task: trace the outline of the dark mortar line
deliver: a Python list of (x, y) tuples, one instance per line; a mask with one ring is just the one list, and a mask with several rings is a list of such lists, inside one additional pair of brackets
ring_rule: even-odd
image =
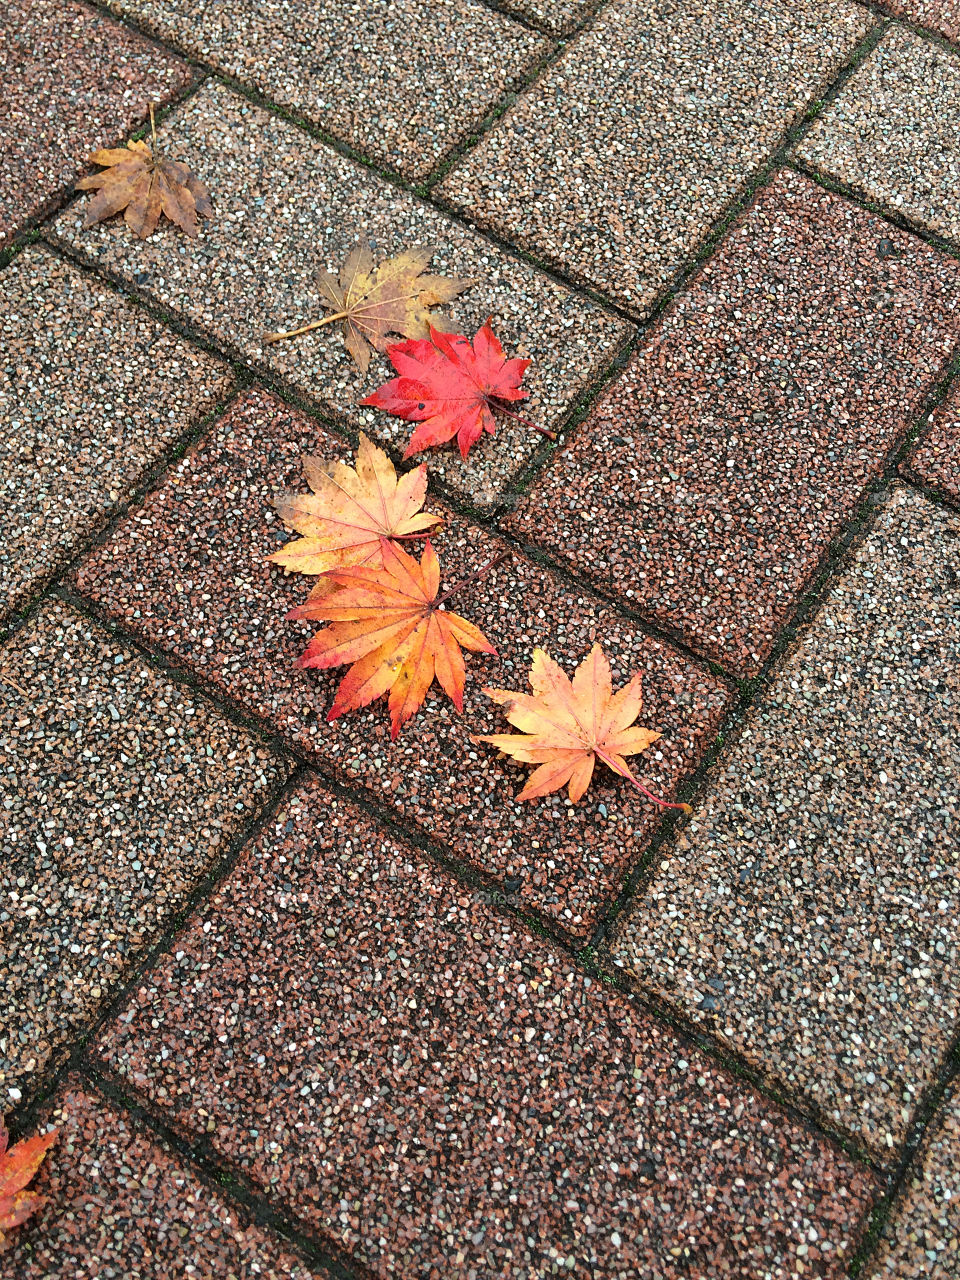
[(38, 612), (54, 588), (59, 585), (67, 585), (89, 555), (113, 536), (120, 524), (142, 504), (146, 496), (165, 479), (173, 468), (192, 447), (199, 442), (216, 421), (230, 411), (247, 388), (234, 374), (235, 385), (205, 413), (176, 437), (164, 453), (146, 468), (126, 497), (111, 505), (102, 522), (92, 521), (93, 532), (78, 542), (72, 555), (42, 580), (23, 603), (6, 615), (0, 614), (0, 645), (4, 642)]
[(129, 1083), (120, 1075), (91, 1058), (77, 1068), (81, 1079), (98, 1094), (128, 1115), (136, 1131), (162, 1145), (205, 1185), (241, 1208), (247, 1221), (278, 1237), (313, 1267), (320, 1267), (335, 1280), (373, 1280), (373, 1273), (308, 1229), (285, 1209), (274, 1204), (270, 1196), (251, 1182), (243, 1170), (228, 1159), (218, 1156), (206, 1135), (200, 1135), (194, 1140), (187, 1139), (149, 1100), (129, 1091)]
[[(62, 213), (77, 195), (76, 181), (97, 171), (97, 167), (85, 164), (74, 182), (64, 184), (47, 198), (36, 212), (26, 219), (14, 236), (0, 250), (0, 270), (9, 265), (27, 245), (37, 242), (43, 235), (44, 226)], [(155, 105), (155, 119), (159, 125), (171, 112), (187, 103), (205, 81), (206, 77), (199, 74), (161, 106)], [(103, 143), (103, 147), (121, 146), (124, 142), (145, 137), (150, 132), (148, 108), (144, 108), (145, 119), (142, 123), (125, 132), (109, 135), (110, 139)], [(101, 12), (87, 0), (77, 1), (95, 12)]]
[(481, 6), (501, 17), (508, 19), (532, 33), (554, 41), (559, 37), (535, 18), (518, 11), (511, 11), (495, 0), (476, 0)]
[(960, 53), (960, 41), (955, 41), (941, 32), (929, 27), (924, 26), (905, 15), (895, 13), (881, 0), (855, 0), (861, 6), (874, 14), (878, 20), (888, 19), (890, 23), (906, 29), (923, 38), (939, 45), (952, 54)]
[(155, 966), (160, 956), (169, 950), (193, 912), (207, 900), (217, 887), (233, 870), (248, 843), (257, 838), (287, 794), (294, 788), (302, 771), (297, 764), (284, 773), (283, 767), (294, 763), (280, 756), (281, 775), (267, 790), (262, 799), (242, 823), (223, 853), (212, 862), (193, 888), (167, 917), (163, 927), (135, 953), (128, 967), (128, 976), (121, 980), (84, 1027), (68, 1038), (68, 1050), (53, 1054), (58, 1064), (23, 1085), (28, 1098), (13, 1111), (19, 1131), (35, 1129), (41, 1118), (40, 1113), (70, 1073), (79, 1069), (88, 1042), (97, 1040), (105, 1025), (116, 1018), (145, 977)]

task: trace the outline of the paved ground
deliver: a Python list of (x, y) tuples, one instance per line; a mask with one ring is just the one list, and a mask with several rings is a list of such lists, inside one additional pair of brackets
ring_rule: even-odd
[[(653, 1280), (960, 1276), (960, 894), (960, 7), (952, 0), (607, 0), (541, 0), (197, 5), (184, 0), (17, 0), (0, 14), (0, 272), (0, 884), (0, 1102), (16, 1135), (56, 1122), (63, 1130), (38, 1180), (49, 1201), (0, 1262), (8, 1277), (588, 1277)], [(392, 746), (381, 706), (326, 724), (335, 679), (292, 669), (309, 628), (282, 619), (303, 588), (263, 562), (287, 538), (268, 500), (301, 480), (302, 452), (349, 458), (358, 428), (399, 454), (406, 428), (358, 404), (388, 371), (379, 356), (362, 377), (330, 331), (268, 347), (261, 334), (317, 314), (316, 275), (364, 239), (385, 255), (412, 243), (434, 247), (434, 269), (481, 280), (451, 310), (465, 330), (490, 316), (508, 347), (531, 358), (529, 415), (560, 433), (557, 446), (512, 423), (468, 457), (429, 456), (450, 582), (506, 548), (511, 555), (471, 591), (468, 614), (500, 648), (502, 685), (517, 687), (538, 644), (570, 668), (601, 637), (620, 679), (644, 671), (645, 721), (664, 731), (641, 776), (694, 806), (678, 823), (603, 774), (576, 808), (561, 795), (518, 806), (520, 770), (468, 738), (503, 727), (471, 662), (463, 720), (436, 696)], [(70, 192), (90, 150), (143, 132), (148, 101), (163, 103), (162, 134), (211, 187), (217, 217), (191, 242), (167, 225), (143, 244), (116, 221), (88, 229)]]

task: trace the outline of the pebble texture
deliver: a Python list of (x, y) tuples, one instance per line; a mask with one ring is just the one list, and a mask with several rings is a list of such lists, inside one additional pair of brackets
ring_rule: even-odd
[[(436, 687), (423, 709), (391, 746), (384, 702), (328, 725), (325, 716), (344, 669), (323, 674), (292, 669), (316, 625), (283, 621), (286, 611), (305, 598), (312, 580), (267, 566), (263, 558), (288, 539), (269, 506), (272, 496), (288, 488), (303, 489), (300, 455), (353, 457), (351, 452), (272, 396), (258, 390), (246, 394), (197, 449), (188, 454), (162, 487), (80, 569), (78, 586), (149, 641), (175, 653), (178, 659), (347, 779), (361, 784), (431, 836), (449, 843), (458, 857), (501, 880), (518, 901), (541, 908), (574, 934), (587, 933), (600, 906), (644, 848), (660, 819), (653, 805), (599, 769), (589, 793), (573, 808), (563, 795), (519, 805), (514, 800), (528, 771), (469, 741), (469, 734), (510, 731), (496, 706), (481, 692), (483, 684), (524, 688), (533, 648), (542, 644), (570, 669), (601, 637), (622, 683), (638, 667), (648, 673), (642, 722), (664, 730), (664, 739), (636, 761), (637, 773), (668, 796), (706, 749), (730, 700), (727, 688), (584, 592), (566, 586), (519, 554), (457, 597), (459, 611), (480, 627), (500, 651), (501, 660), (470, 654), (463, 718)], [(445, 585), (452, 585), (492, 559), (503, 549), (491, 536), (453, 516), (436, 543)]]
[(0, 113), (0, 248), (68, 192), (85, 168), (87, 155), (98, 147), (115, 145), (123, 136), (146, 119), (148, 102), (166, 102), (188, 87), (194, 75), (185, 63), (84, 5), (68, 0), (9, 0), (0, 9), (0, 80), (4, 84)]
[(960, 1271), (960, 1106), (955, 1085), (939, 1114), (931, 1121), (923, 1144), (883, 1233), (872, 1268), (865, 1269), (869, 1280), (954, 1280)]
[(938, 489), (949, 499), (960, 501), (960, 382), (958, 382), (942, 404), (931, 417), (930, 425), (920, 438), (903, 465), (902, 470), (925, 484)]
[(380, 1276), (488, 1278), (592, 1274), (635, 1280), (675, 1280), (693, 1275), (745, 1279), (794, 1276), (798, 1248), (822, 1276), (841, 1277), (873, 1185), (869, 1175), (635, 1010), (629, 1000), (590, 980), (414, 853), (388, 839), (363, 814), (307, 781), (245, 856), (230, 880), (192, 922), (99, 1043), (97, 1055), (192, 1141), (204, 1136), (215, 1152)]
[(864, 197), (929, 231), (960, 242), (960, 55), (902, 28), (894, 27), (816, 122), (797, 149), (798, 158), (811, 167), (850, 186)]
[[(523, 412), (543, 425), (556, 426), (628, 336), (629, 326), (433, 210), (221, 86), (210, 83), (167, 122), (178, 155), (191, 164), (213, 190), (217, 217), (193, 243), (169, 227), (145, 243), (134, 240), (120, 223), (82, 231), (82, 202), (57, 221), (56, 234), (97, 264), (192, 323), (219, 346), (281, 378), (354, 428), (362, 427), (402, 453), (413, 429), (409, 424), (358, 403), (394, 372), (385, 358), (374, 358), (364, 379), (347, 354), (336, 325), (288, 342), (263, 346), (262, 334), (303, 324), (320, 316), (316, 275), (320, 268), (338, 269), (351, 249), (366, 239), (384, 258), (412, 245), (436, 246), (433, 270), (479, 281), (448, 313), (470, 335), (489, 317), (508, 351), (534, 360), (525, 383), (533, 393)], [(452, 446), (429, 452), (431, 471), (478, 508), (492, 504), (538, 451), (543, 439), (530, 429), (501, 418), (496, 437), (475, 448), (465, 466)]]
[(540, 255), (577, 280), (599, 288), (635, 312), (646, 313), (681, 266), (693, 256), (724, 209), (777, 146), (810, 100), (825, 88), (870, 25), (870, 16), (856, 4), (801, 0), (785, 5), (764, 0), (745, 6), (717, 0), (614, 0), (476, 148), (467, 153), (438, 190), (479, 224), (491, 227)]
[(500, 7), (506, 11), (517, 15), (555, 35), (565, 35), (571, 32), (575, 27), (589, 18), (600, 6), (601, 0), (501, 0)]
[(613, 947), (615, 961), (817, 1110), (830, 1125), (849, 1131), (883, 1160), (892, 1160), (924, 1091), (933, 1080), (954, 1037), (960, 1002), (956, 864), (960, 769), (960, 516), (937, 507), (914, 491), (898, 490), (880, 514), (876, 525), (717, 770), (697, 814), (619, 928)]
[(40, 1214), (15, 1232), (15, 1249), (0, 1261), (0, 1272), (14, 1280), (170, 1280), (174, 1277), (196, 1280), (311, 1280), (327, 1273), (310, 1271), (279, 1241), (257, 1226), (243, 1226), (238, 1209), (148, 1134), (137, 1130), (129, 1115), (103, 1099), (78, 1078), (72, 1076), (46, 1110), (37, 1131), (56, 1125), (61, 1131), (33, 1186), (49, 1200)]
[(960, 41), (960, 2), (956, 0), (884, 0), (883, 8), (892, 14), (942, 35), (955, 42)]
[(107, 633), (59, 603), (50, 603), (0, 651), (0, 984), (5, 994), (0, 1011), (0, 1097), (4, 1106), (17, 1102), (84, 1027), (256, 808), (283, 766), (244, 732), (233, 727), (203, 701), (175, 687)]
[(111, 511), (189, 427), (228, 393), (233, 383), (226, 366), (188, 344), (123, 298), (40, 247), (29, 247), (4, 270), (4, 306), (0, 315), (0, 566), (0, 615), (22, 605), (102, 524)]
[(834, 537), (851, 517), (869, 481), (881, 473), (889, 454), (912, 423), (960, 337), (960, 267), (916, 239), (788, 170), (782, 171), (729, 233), (725, 242), (665, 317), (507, 524), (680, 635), (695, 649), (746, 677), (756, 673)]
[(114, 12), (134, 18), (152, 32), (323, 129), (369, 158), (415, 179), (422, 179), (453, 147), (464, 141), (496, 103), (551, 47), (549, 41), (474, 0), (432, 0), (428, 6), (409, 0), (364, 0), (364, 4), (344, 4), (339, 0), (241, 0), (229, 6), (196, 4), (193, 0), (108, 0)]

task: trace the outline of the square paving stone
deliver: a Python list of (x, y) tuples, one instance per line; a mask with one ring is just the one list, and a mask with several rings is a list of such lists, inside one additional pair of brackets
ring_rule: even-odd
[(0, 1015), (0, 1097), (17, 1101), (66, 1050), (124, 978), (137, 955), (159, 935), (167, 921), (255, 811), (285, 766), (196, 695), (178, 689), (105, 631), (60, 603), (50, 603), (0, 649), (0, 884), (0, 982), (6, 995)]
[(816, 122), (796, 150), (799, 159), (816, 170), (844, 183), (872, 202), (906, 218), (921, 228), (960, 242), (960, 55), (895, 25)]
[[(94, 263), (197, 326), (215, 344), (277, 377), (353, 428), (364, 428), (402, 453), (413, 427), (359, 402), (394, 372), (384, 357), (374, 357), (365, 379), (349, 357), (335, 325), (299, 339), (263, 346), (263, 333), (298, 326), (322, 315), (316, 272), (338, 269), (354, 246), (367, 241), (378, 259), (414, 246), (435, 247), (432, 271), (478, 280), (448, 311), (462, 332), (472, 334), (489, 317), (508, 351), (534, 360), (525, 380), (533, 393), (523, 412), (543, 425), (556, 427), (629, 336), (630, 326), (422, 203), (218, 84), (210, 83), (166, 122), (177, 154), (187, 160), (211, 187), (217, 216), (192, 243), (171, 226), (145, 243), (135, 240), (121, 223), (82, 230), (83, 201), (59, 218), (55, 234)], [(430, 452), (431, 469), (469, 502), (481, 508), (497, 500), (539, 449), (543, 438), (524, 426), (500, 419), (496, 435), (474, 448), (465, 466), (453, 446)]]
[(615, 961), (817, 1110), (831, 1126), (848, 1131), (885, 1160), (902, 1141), (917, 1105), (949, 1049), (960, 1009), (960, 900), (956, 876), (960, 787), (960, 516), (935, 506), (913, 490), (896, 491), (867, 539), (717, 769), (695, 817), (619, 926), (612, 949)]
[(950, 499), (960, 501), (960, 382), (958, 382), (944, 401), (932, 415), (929, 426), (921, 436), (900, 469), (923, 483), (939, 490)]
[(749, 5), (730, 5), (717, 0), (614, 0), (478, 145), (460, 161), (438, 190), (469, 217), (544, 257), (571, 278), (596, 287), (637, 313), (646, 313), (679, 269), (694, 255), (719, 217), (777, 146), (808, 103), (826, 87), (870, 25), (870, 16), (856, 4), (803, 0), (787, 5), (761, 0)]
[(809, 1241), (814, 1275), (842, 1276), (872, 1187), (872, 1176), (635, 1009), (630, 1000), (592, 980), (413, 851), (390, 839), (364, 814), (307, 780), (249, 850), (228, 883), (196, 915), (93, 1052), (191, 1141), (206, 1139), (213, 1151), (379, 1276), (488, 1277), (582, 1274), (667, 1280), (706, 1275), (747, 1280), (790, 1275), (796, 1249)]
[(884, 0), (883, 8), (890, 13), (956, 41), (960, 40), (960, 3), (956, 0)]
[(107, 1280), (164, 1280), (183, 1277), (255, 1280), (310, 1280), (327, 1274), (310, 1270), (280, 1240), (255, 1225), (244, 1225), (240, 1211), (219, 1191), (200, 1179), (182, 1160), (135, 1123), (130, 1115), (104, 1099), (80, 1078), (72, 1075), (45, 1110), (38, 1132), (55, 1125), (61, 1131), (32, 1186), (48, 1199), (40, 1214), (13, 1232), (14, 1247), (0, 1265), (4, 1275), (22, 1280), (76, 1280), (79, 1276)]
[(320, 127), (374, 161), (420, 180), (454, 147), (464, 141), (498, 102), (551, 48), (550, 41), (475, 0), (432, 0), (428, 6), (409, 0), (364, 0), (364, 4), (345, 4), (338, 0), (292, 0), (288, 3), (239, 0), (229, 6), (196, 4), (191, 0), (107, 0), (110, 8), (143, 24), (146, 29)]
[(0, 572), (0, 616), (23, 605), (72, 556), (183, 433), (230, 392), (233, 382), (228, 367), (186, 342), (112, 290), (40, 247), (24, 250), (4, 271), (4, 305), (0, 318)]
[(792, 171), (782, 171), (731, 230), (722, 246), (667, 314), (507, 523), (684, 639), (696, 650), (747, 677), (757, 672), (822, 559), (917, 414), (960, 337), (960, 264)]
[[(647, 672), (642, 722), (663, 730), (664, 738), (636, 761), (637, 773), (664, 796), (673, 792), (710, 743), (731, 698), (727, 687), (581, 589), (569, 585), (518, 554), (457, 597), (460, 609), (499, 649), (501, 660), (470, 654), (463, 718), (437, 688), (393, 745), (383, 701), (328, 725), (325, 717), (344, 669), (327, 673), (299, 671), (292, 666), (317, 626), (283, 621), (286, 611), (306, 597), (312, 580), (265, 565), (264, 558), (289, 538), (269, 506), (274, 494), (304, 487), (300, 462), (303, 452), (345, 458), (353, 454), (311, 421), (262, 391), (248, 392), (104, 546), (83, 563), (78, 586), (150, 642), (161, 647), (348, 781), (359, 783), (476, 869), (504, 879), (520, 903), (537, 907), (574, 935), (588, 934), (600, 910), (660, 823), (656, 807), (600, 769), (587, 795), (573, 808), (563, 795), (521, 805), (514, 801), (527, 772), (485, 746), (473, 747), (468, 735), (508, 730), (483, 685), (524, 689), (533, 649), (541, 644), (570, 669), (599, 638), (612, 658), (618, 685), (637, 669)], [(493, 536), (447, 512), (448, 525), (435, 541), (445, 585), (452, 585), (494, 558), (504, 547)]]
[(147, 118), (149, 102), (164, 103), (188, 88), (195, 75), (187, 64), (87, 6), (68, 0), (11, 0), (0, 8), (0, 80), (5, 86), (0, 111), (0, 248), (58, 201), (85, 170), (88, 153), (100, 147), (113, 145)]
[(954, 1280), (960, 1272), (960, 1103), (955, 1082), (939, 1113), (930, 1122), (922, 1147), (909, 1171), (903, 1188), (884, 1229), (873, 1265), (866, 1268), (866, 1275), (872, 1280)]

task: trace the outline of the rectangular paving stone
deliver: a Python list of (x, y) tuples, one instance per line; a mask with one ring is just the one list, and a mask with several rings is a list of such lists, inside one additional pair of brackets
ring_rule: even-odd
[(956, 0), (884, 0), (882, 7), (888, 12), (905, 20), (929, 29), (953, 41), (960, 41), (960, 3)]
[(638, 1011), (629, 999), (582, 975), (570, 963), (409, 849), (388, 838), (369, 818), (308, 779), (249, 850), (231, 878), (192, 921), (103, 1036), (94, 1054), (192, 1142), (204, 1136), (214, 1152), (377, 1276), (537, 1276), (591, 1274), (665, 1280), (700, 1275), (754, 1278), (794, 1275), (796, 1249), (808, 1243), (813, 1275), (843, 1276), (874, 1184), (871, 1175)]
[(42, 216), (69, 190), (85, 170), (87, 154), (100, 147), (111, 146), (146, 119), (148, 102), (167, 102), (190, 86), (195, 74), (186, 63), (87, 6), (68, 0), (11, 0), (0, 8), (0, 79), (5, 87), (0, 115), (0, 248), (9, 242), (32, 221)]
[[(672, 794), (711, 742), (730, 700), (729, 688), (583, 590), (568, 585), (518, 554), (458, 596), (460, 610), (498, 646), (501, 661), (470, 654), (463, 718), (437, 688), (393, 745), (383, 701), (328, 725), (326, 715), (345, 669), (324, 673), (299, 671), (292, 666), (317, 626), (283, 621), (288, 609), (305, 599), (313, 580), (265, 565), (264, 558), (289, 538), (269, 505), (278, 492), (303, 489), (301, 454), (349, 458), (353, 453), (311, 421), (260, 390), (247, 393), (105, 545), (83, 563), (78, 587), (153, 644), (157, 645), (351, 783), (358, 783), (473, 867), (502, 880), (519, 903), (539, 908), (574, 936), (589, 934), (603, 906), (660, 824), (655, 806), (599, 768), (588, 794), (573, 808), (564, 794), (521, 805), (514, 800), (528, 771), (499, 757), (491, 747), (471, 745), (470, 735), (507, 730), (499, 709), (481, 692), (484, 685), (524, 688), (534, 647), (542, 645), (570, 670), (599, 638), (612, 658), (617, 686), (638, 669), (646, 671), (643, 721), (665, 733), (656, 748), (637, 759), (637, 773), (662, 794)], [(504, 547), (493, 536), (447, 512), (447, 525), (435, 542), (445, 585), (452, 585), (493, 559)]]
[(80, 1078), (72, 1074), (45, 1109), (39, 1131), (55, 1126), (61, 1131), (32, 1186), (48, 1199), (38, 1215), (12, 1233), (14, 1247), (0, 1262), (2, 1274), (22, 1280), (73, 1280), (77, 1277), (171, 1280), (175, 1277), (221, 1277), (238, 1280), (311, 1280), (327, 1274), (310, 1270), (284, 1243), (256, 1225), (246, 1225), (239, 1209), (223, 1193), (198, 1177), (180, 1158), (138, 1126), (131, 1116), (99, 1095)]
[(111, 10), (133, 18), (153, 33), (332, 134), (369, 158), (415, 179), (423, 179), (452, 149), (465, 140), (497, 103), (551, 47), (550, 41), (475, 0), (432, 0), (428, 6), (409, 0), (364, 0), (363, 4), (344, 4), (336, 0), (305, 0), (268, 4), (239, 0), (230, 6), (194, 4), (192, 0), (108, 0)]
[(840, 181), (870, 200), (924, 229), (960, 242), (960, 146), (956, 140), (960, 126), (960, 53), (952, 53), (939, 42), (923, 38), (895, 25), (818, 119), (795, 151), (800, 160), (819, 172)]
[(154, 938), (253, 813), (286, 767), (246, 732), (231, 725), (201, 698), (177, 688), (104, 630), (59, 602), (50, 603), (0, 650), (0, 982), (5, 994), (0, 1013), (0, 1096), (7, 1105), (35, 1088), (126, 976), (134, 959)]
[(0, 591), (0, 616), (21, 606), (67, 562), (180, 436), (229, 392), (234, 382), (227, 366), (188, 343), (109, 288), (40, 247), (27, 247), (4, 271), (4, 307), (0, 316)]
[(953, 1280), (960, 1271), (960, 1103), (955, 1082), (952, 1090), (929, 1125), (923, 1142), (885, 1226), (873, 1263), (866, 1268), (866, 1275), (872, 1280)]
[(933, 1081), (958, 1027), (960, 964), (956, 867), (960, 769), (960, 595), (958, 589), (960, 519), (909, 489), (892, 496), (868, 537), (717, 769), (697, 814), (618, 927), (611, 951), (616, 962), (787, 1089), (885, 1160), (892, 1160), (924, 1092)]
[(614, 0), (474, 149), (465, 155), (437, 190), (478, 225), (490, 227), (541, 256), (575, 280), (597, 287), (637, 314), (647, 313), (680, 268), (695, 254), (723, 212), (780, 143), (786, 130), (828, 85), (871, 24), (870, 14), (856, 4), (803, 0), (787, 5), (764, 0), (748, 5), (730, 5), (717, 0)]
[(957, 383), (942, 403), (931, 416), (929, 425), (920, 437), (901, 467), (902, 472), (933, 488), (939, 489), (947, 498), (960, 501), (960, 383)]
[[(363, 428), (403, 454), (412, 426), (359, 403), (394, 372), (385, 357), (374, 358), (365, 379), (347, 354), (335, 325), (298, 339), (264, 347), (261, 335), (319, 318), (317, 271), (339, 268), (350, 251), (365, 240), (383, 257), (416, 245), (434, 247), (433, 271), (479, 280), (448, 312), (470, 337), (488, 317), (508, 351), (534, 360), (524, 383), (533, 393), (523, 412), (543, 425), (556, 427), (625, 342), (630, 326), (350, 161), (218, 84), (210, 83), (166, 122), (177, 151), (211, 187), (217, 216), (192, 243), (171, 227), (144, 243), (134, 239), (120, 223), (82, 231), (83, 201), (59, 218), (54, 233), (95, 264), (198, 327), (212, 342), (285, 382), (354, 429)], [(471, 504), (484, 508), (499, 499), (544, 443), (537, 433), (501, 417), (496, 435), (473, 449), (465, 466), (454, 447), (430, 451), (431, 470)]]
[(722, 246), (670, 309), (567, 446), (541, 476), (505, 525), (567, 562), (740, 676), (755, 675), (825, 555), (916, 416), (960, 338), (960, 264), (790, 170), (782, 171), (731, 229)]

